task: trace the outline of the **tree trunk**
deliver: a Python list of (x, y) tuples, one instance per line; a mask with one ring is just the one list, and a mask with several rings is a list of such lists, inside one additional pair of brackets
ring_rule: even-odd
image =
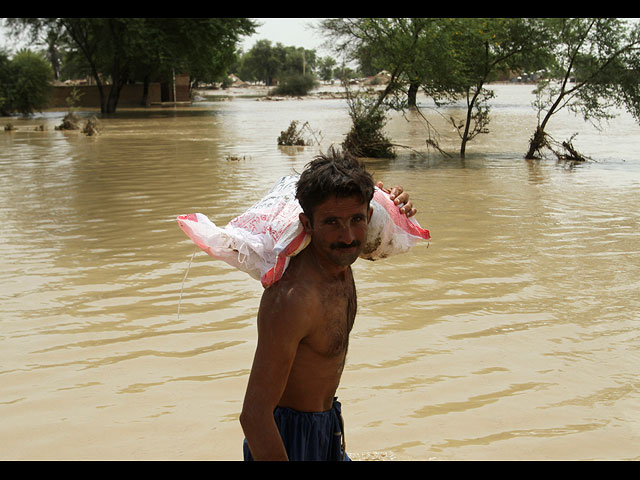
[(408, 107), (411, 108), (416, 108), (417, 103), (416, 102), (417, 93), (419, 88), (419, 84), (414, 82), (411, 82), (409, 86), (408, 93), (407, 92)]
[(143, 91), (142, 95), (141, 102), (140, 101), (141, 106), (148, 106), (149, 83), (149, 75), (145, 75), (144, 81), (143, 84)]
[(562, 83), (560, 91), (555, 101), (549, 109), (543, 120), (537, 128), (530, 142), (529, 149), (524, 159), (536, 159), (536, 152), (545, 145), (545, 131), (546, 125), (566, 95), (569, 95), (579, 87), (575, 87), (567, 91), (565, 89), (570, 77), (570, 75), (575, 57), (573, 57), (569, 66), (566, 71), (564, 79)]
[(541, 149), (544, 144), (544, 140), (545, 134), (544, 130), (539, 126), (536, 130), (533, 137), (531, 138), (528, 152), (525, 156), (525, 159), (533, 159), (537, 158), (536, 153)]
[(544, 145), (546, 141), (545, 138), (546, 134), (545, 131), (546, 125), (555, 111), (560, 102), (564, 97), (564, 90), (559, 96), (547, 113), (541, 123), (537, 128), (530, 142), (529, 150), (525, 156), (525, 159), (533, 159), (537, 158), (536, 154)]
[(460, 154), (461, 158), (465, 158), (466, 146), (467, 141), (468, 143), (469, 131), (471, 122), (472, 112), (475, 105), (476, 100), (482, 87), (482, 84), (476, 90), (470, 101), (469, 98), (469, 90), (467, 90), (467, 111), (466, 118), (463, 135), (461, 137), (461, 143)]
[(97, 79), (97, 87), (99, 94), (101, 113), (105, 113), (106, 107), (106, 96), (104, 91), (104, 87), (101, 81), (97, 77), (93, 77)]
[(112, 84), (107, 98), (106, 105), (106, 110), (102, 113), (110, 114), (115, 113), (117, 106), (121, 89), (123, 84), (119, 81), (118, 84)]
[(464, 128), (464, 132), (461, 138), (461, 142), (460, 155), (461, 158), (465, 158), (466, 146), (468, 139), (471, 116), (472, 106), (469, 106), (467, 113), (466, 120)]

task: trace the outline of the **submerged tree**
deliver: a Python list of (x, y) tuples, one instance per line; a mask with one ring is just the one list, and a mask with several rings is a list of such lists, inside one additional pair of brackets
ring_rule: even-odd
[(485, 86), (497, 78), (498, 74), (512, 71), (535, 70), (543, 66), (545, 58), (543, 52), (544, 37), (538, 21), (534, 19), (512, 18), (457, 18), (450, 20), (449, 32), (448, 36), (453, 54), (453, 63), (455, 67), (448, 78), (455, 90), (460, 92), (466, 107), (466, 119), (457, 121), (451, 117), (451, 122), (457, 130), (461, 140), (460, 155), (464, 158), (467, 143), (479, 134), (488, 133), (489, 115), (489, 100), (494, 97), (494, 92)]
[[(320, 24), (320, 28), (335, 52), (347, 61), (358, 61), (361, 69), (373, 73), (385, 70), (389, 75), (389, 80), (385, 87), (375, 94), (364, 92), (355, 93), (349, 91), (345, 82), (350, 117), (354, 123), (342, 146), (357, 154), (369, 156), (394, 156), (392, 144), (383, 131), (388, 110), (403, 110), (409, 108), (416, 108), (416, 94), (425, 76), (424, 68), (435, 49), (425, 47), (425, 40), (430, 39), (432, 30), (439, 19), (409, 18), (336, 18), (323, 20)], [(427, 121), (427, 130), (431, 133), (431, 126)]]
[[(631, 29), (622, 19), (608, 18), (553, 18), (543, 20), (550, 39), (549, 50), (555, 59), (551, 72), (551, 79), (543, 82), (539, 85), (534, 106), (538, 111), (538, 125), (529, 145), (525, 158), (529, 159), (538, 158), (545, 147), (554, 150), (553, 146), (556, 142), (551, 139), (546, 130), (550, 119), (562, 109), (567, 109), (594, 123), (605, 121), (613, 117), (612, 108), (626, 108), (640, 122), (640, 39), (638, 25)], [(568, 140), (560, 143), (573, 159), (583, 159)]]
[[(381, 94), (387, 106), (394, 109), (417, 108), (416, 95), (420, 88), (440, 106), (462, 99), (467, 103), (465, 120), (450, 119), (461, 139), (460, 154), (464, 158), (467, 143), (477, 135), (488, 132), (489, 114), (489, 101), (494, 93), (485, 86), (503, 71), (532, 68), (544, 59), (537, 53), (541, 36), (537, 21), (533, 19), (505, 18), (359, 18), (355, 19), (327, 19), (321, 25), (336, 50), (344, 52), (352, 59), (365, 59), (368, 64), (390, 72), (392, 79)], [(427, 122), (428, 145), (437, 147), (435, 129)]]
[(358, 157), (385, 158), (392, 158), (396, 156), (391, 142), (384, 133), (384, 129), (387, 120), (386, 111), (379, 102), (379, 98), (367, 92), (351, 92), (345, 83), (345, 89), (347, 93), (347, 103), (352, 125), (342, 144), (343, 149)]

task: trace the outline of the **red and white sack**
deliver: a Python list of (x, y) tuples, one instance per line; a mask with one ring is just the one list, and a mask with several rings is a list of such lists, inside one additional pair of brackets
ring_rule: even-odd
[(360, 258), (371, 260), (376, 260), (386, 258), (390, 256), (406, 252), (414, 246), (421, 240), (430, 240), (430, 234), (428, 230), (422, 229), (414, 217), (408, 217), (400, 211), (400, 207), (391, 200), (388, 193), (376, 187), (374, 191), (374, 196), (370, 205), (374, 209), (368, 226), (367, 239)]
[[(233, 219), (223, 229), (217, 226), (203, 214), (197, 213), (179, 216), (177, 220), (180, 227), (199, 247), (214, 258), (222, 260), (260, 280), (265, 288), (279, 280), (288, 266), (290, 258), (296, 255), (308, 245), (310, 238), (305, 232), (298, 217), (302, 210), (295, 196), (298, 176), (288, 176), (282, 178), (262, 199), (241, 215)], [(407, 251), (422, 239), (431, 239), (428, 230), (422, 229), (414, 219), (402, 214), (386, 193), (376, 187), (371, 205), (374, 209), (369, 227), (367, 239), (361, 258), (376, 260)]]
[(217, 226), (203, 214), (199, 213), (179, 216), (177, 220), (180, 227), (199, 247), (214, 258), (222, 260), (257, 279), (266, 287), (279, 280), (288, 265), (289, 259), (308, 245), (309, 240), (299, 220), (299, 213), (303, 212), (295, 198), (296, 184), (299, 177), (289, 176), (283, 178), (259, 201), (242, 214), (232, 220), (223, 228)]

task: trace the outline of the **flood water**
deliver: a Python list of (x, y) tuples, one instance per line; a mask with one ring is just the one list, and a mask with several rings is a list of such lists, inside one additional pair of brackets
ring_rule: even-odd
[[(102, 134), (90, 138), (76, 131), (55, 131), (65, 112), (50, 112), (27, 119), (11, 118), (18, 131), (0, 133), (0, 459), (179, 459), (241, 460), (243, 435), (238, 420), (256, 342), (255, 317), (262, 290), (259, 282), (198, 250), (175, 223), (178, 215), (200, 211), (222, 226), (260, 198), (281, 176), (301, 171), (319, 149), (340, 143), (351, 125), (344, 101), (336, 99), (268, 101), (237, 97), (230, 100), (197, 102), (192, 107), (123, 111), (101, 120)], [(434, 152), (424, 157), (399, 148), (397, 159), (367, 161), (377, 181), (404, 186), (418, 208), (417, 221), (431, 232), (432, 240), (405, 254), (376, 262), (358, 261), (354, 266), (360, 306), (338, 397), (343, 404), (347, 449), (355, 459), (452, 460), (640, 459), (640, 129), (625, 113), (600, 132), (565, 112), (552, 121), (548, 131), (561, 141), (580, 131), (573, 144), (595, 160), (580, 166), (522, 159), (537, 120), (530, 106), (532, 85), (497, 85), (490, 132), (468, 144), (466, 161), (457, 158), (458, 143), (445, 118), (461, 111), (425, 112), (441, 131), (440, 145), (455, 156), (449, 160)], [(387, 128), (392, 141), (426, 152), (424, 128), (415, 116), (394, 115)], [(307, 121), (323, 138), (320, 146), (278, 148), (276, 139), (292, 120)]]

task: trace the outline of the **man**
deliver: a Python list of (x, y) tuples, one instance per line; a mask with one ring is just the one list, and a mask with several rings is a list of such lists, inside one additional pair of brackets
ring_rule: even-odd
[[(365, 243), (368, 225), (373, 209), (369, 206), (374, 190), (373, 179), (360, 163), (349, 155), (330, 150), (327, 156), (319, 155), (307, 167), (298, 181), (296, 195), (303, 211), (300, 215), (301, 223), (311, 239), (310, 244), (291, 260), (282, 278), (263, 292), (258, 314), (258, 341), (240, 420), (245, 435), (244, 452), (245, 460), (347, 460), (340, 405), (335, 396), (345, 362), (349, 336), (356, 314), (356, 290), (350, 265), (358, 258)], [(408, 217), (415, 214), (407, 195), (397, 186), (392, 193)]]

